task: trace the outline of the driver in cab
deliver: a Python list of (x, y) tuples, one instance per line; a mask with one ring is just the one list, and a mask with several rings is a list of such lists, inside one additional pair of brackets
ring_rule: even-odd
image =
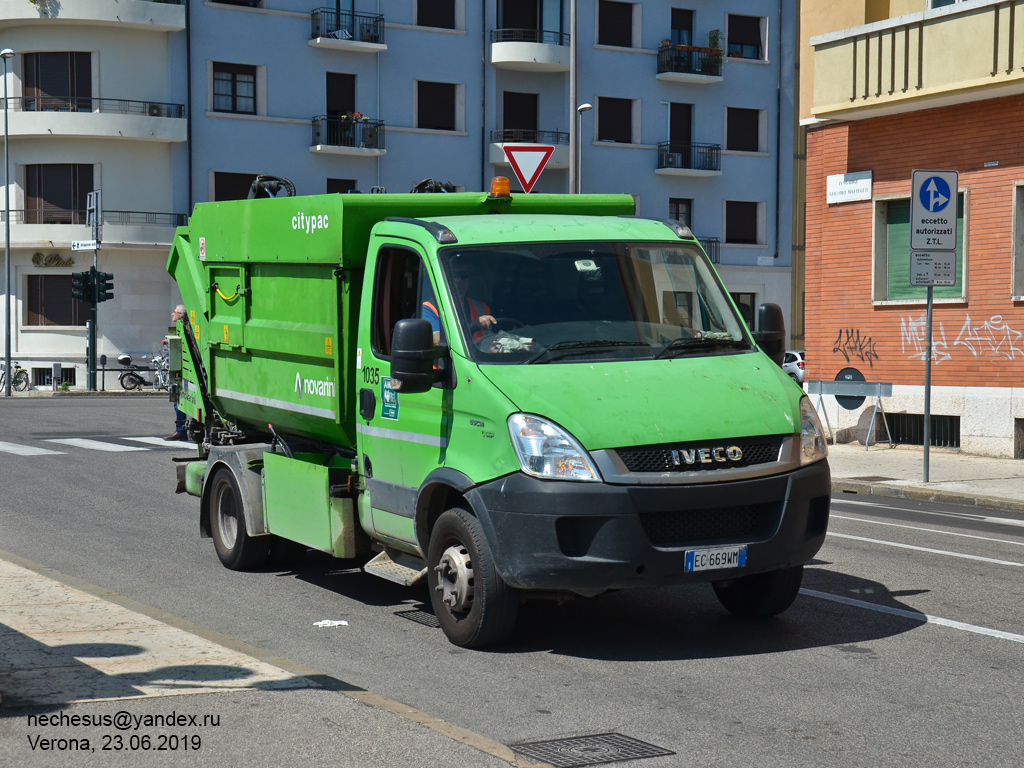
[[(457, 301), (469, 320), (469, 330), (475, 343), (494, 331), (497, 321), (491, 313), (491, 309), (485, 302), (469, 297), (467, 291), (471, 277), (469, 266), (462, 259), (453, 261), (451, 270), (452, 282)], [(422, 318), (430, 322), (436, 343), (440, 337), (441, 325), (439, 314), (434, 298), (430, 297), (422, 302)]]

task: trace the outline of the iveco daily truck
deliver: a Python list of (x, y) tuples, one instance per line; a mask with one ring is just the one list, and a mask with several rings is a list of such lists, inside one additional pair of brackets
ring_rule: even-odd
[(773, 616), (789, 607), (801, 586), (802, 570), (824, 541), (829, 518), (830, 478), (822, 429), (808, 397), (780, 368), (784, 330), (778, 306), (762, 305), (758, 337), (745, 325), (717, 273), (688, 228), (677, 223), (637, 218), (629, 195), (511, 195), (499, 185), (489, 193), (328, 195), (202, 203), (175, 236), (167, 267), (179, 287), (188, 313), (171, 342), (175, 350), (176, 398), (198, 452), (178, 465), (179, 489), (199, 497), (199, 525), (228, 569), (258, 568), (276, 547), (291, 544), (361, 561), (367, 572), (409, 585), (425, 578), (439, 624), (451, 643), (472, 648), (500, 642), (512, 631), (521, 602), (537, 596), (593, 596), (616, 589), (710, 582), (725, 609), (744, 617)]

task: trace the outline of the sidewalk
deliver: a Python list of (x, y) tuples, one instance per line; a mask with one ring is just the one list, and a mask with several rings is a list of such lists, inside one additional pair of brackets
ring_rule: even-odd
[(828, 446), (833, 492), (849, 492), (979, 507), (1006, 512), (1024, 513), (1024, 460), (1000, 459), (964, 454), (954, 450), (932, 448), (929, 452), (929, 483), (923, 481), (923, 446), (901, 446), (890, 448), (884, 444), (871, 446), (867, 451), (859, 442)]

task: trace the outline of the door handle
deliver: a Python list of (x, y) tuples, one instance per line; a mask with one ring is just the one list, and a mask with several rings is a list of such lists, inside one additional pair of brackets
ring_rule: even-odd
[(376, 399), (374, 391), (368, 388), (361, 388), (359, 392), (359, 413), (361, 417), (367, 420), (372, 419), (375, 414), (376, 408)]

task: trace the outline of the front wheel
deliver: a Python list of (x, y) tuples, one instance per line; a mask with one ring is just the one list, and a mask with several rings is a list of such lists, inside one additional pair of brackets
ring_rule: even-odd
[(120, 377), (120, 383), (124, 390), (131, 391), (140, 388), (144, 383), (141, 377), (132, 372), (125, 372)]
[(714, 582), (713, 587), (716, 595), (723, 606), (732, 613), (742, 618), (752, 619), (767, 618), (782, 613), (792, 605), (799, 591), (802, 581), (803, 565), (776, 570), (732, 580)]
[(497, 571), (480, 522), (465, 509), (457, 508), (446, 511), (438, 518), (430, 537), (427, 574), (432, 606), (443, 632), (454, 645), (471, 648), (478, 648), (501, 642), (512, 632), (518, 611), (519, 600), (517, 592), (503, 581)]
[(247, 570), (258, 567), (266, 562), (270, 552), (271, 536), (252, 537), (247, 532), (245, 524), (243, 500), (234, 474), (229, 468), (221, 466), (211, 478), (210, 509), (210, 523), (212, 536), (218, 557), (224, 566), (232, 570)]
[(26, 391), (29, 387), (29, 378), (27, 372), (23, 370), (15, 374), (11, 384), (16, 391)]

